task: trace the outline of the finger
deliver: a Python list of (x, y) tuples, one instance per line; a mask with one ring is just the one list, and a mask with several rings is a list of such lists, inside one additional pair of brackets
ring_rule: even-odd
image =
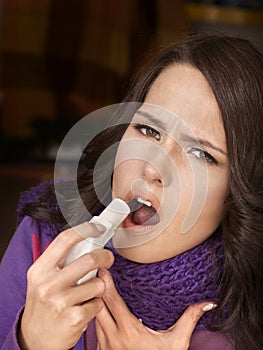
[(140, 322), (129, 310), (126, 305), (124, 301), (118, 293), (110, 273), (106, 270), (99, 270), (99, 276), (104, 280), (106, 287), (105, 292), (103, 296), (103, 299), (109, 310), (116, 322), (119, 328), (126, 328), (127, 324), (131, 324), (131, 322)]
[(111, 251), (104, 249), (96, 249), (88, 253), (83, 255), (68, 265), (63, 268), (60, 272), (57, 281), (69, 286), (75, 285), (78, 280), (85, 276), (88, 272), (102, 268), (108, 268), (112, 265), (114, 261), (114, 257)]
[(93, 278), (93, 279), (87, 282), (80, 285), (76, 285), (65, 289), (63, 294), (62, 295), (62, 302), (67, 305), (79, 305), (88, 302), (93, 299), (96, 298), (102, 298), (103, 295), (105, 290), (105, 284), (102, 279), (98, 278)]
[[(74, 230), (74, 228), (70, 228), (62, 232), (53, 240), (49, 246), (39, 258), (38, 257), (37, 263), (40, 264), (44, 263), (45, 269), (54, 267), (58, 265), (61, 260), (63, 260), (73, 246), (79, 242), (83, 240), (83, 237)], [(85, 227), (88, 235), (95, 235), (99, 234), (99, 232), (95, 225), (91, 223), (85, 223)]]
[(171, 327), (170, 331), (184, 337), (187, 342), (189, 342), (196, 325), (199, 320), (204, 314), (204, 313), (213, 309), (217, 306), (215, 304), (211, 302), (203, 302), (201, 303), (192, 305), (188, 307), (173, 327)]
[(100, 313), (98, 313), (96, 319), (96, 332), (98, 344), (97, 346), (97, 350), (103, 349), (107, 349), (107, 344), (108, 344), (106, 335), (103, 329), (103, 328), (98, 321), (97, 318)]
[(87, 303), (83, 303), (82, 305), (75, 306), (74, 309), (78, 311), (76, 312), (75, 313), (75, 323), (76, 325), (79, 318), (79, 322), (83, 322), (84, 327), (87, 326), (90, 321), (100, 312), (103, 307), (103, 303), (102, 299), (98, 298), (94, 298), (94, 299)]
[(116, 333), (117, 327), (117, 326), (111, 314), (107, 308), (106, 304), (104, 304), (104, 305), (100, 312), (97, 314), (96, 319), (98, 325), (102, 332), (105, 334), (109, 333), (110, 334), (114, 334), (115, 331)]

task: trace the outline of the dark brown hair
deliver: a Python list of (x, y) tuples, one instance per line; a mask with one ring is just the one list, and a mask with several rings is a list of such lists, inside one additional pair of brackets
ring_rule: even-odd
[(191, 36), (184, 40), (169, 47), (149, 65), (148, 69), (143, 70), (127, 97), (127, 101), (142, 101), (145, 97), (149, 88), (161, 71), (169, 65), (178, 63), (189, 64), (200, 70), (207, 80), (214, 94), (221, 112), (226, 136), (230, 174), (230, 193), (225, 204), (225, 215), (222, 222), (222, 232), (225, 255), (225, 263), (218, 303), (217, 315), (223, 314), (223, 310), (227, 310), (228, 317), (223, 322), (224, 316), (215, 329), (230, 331), (238, 349), (263, 349), (263, 304), (262, 300), (263, 292), (263, 54), (248, 40), (215, 34)]
[[(217, 323), (213, 325), (213, 329), (230, 332), (238, 350), (258, 350), (263, 348), (263, 213), (263, 58), (263, 54), (248, 40), (218, 34), (210, 35), (201, 34), (190, 36), (168, 47), (153, 59), (137, 76), (125, 100), (129, 102), (143, 102), (148, 91), (154, 81), (163, 69), (172, 64), (189, 64), (200, 70), (207, 80), (213, 92), (219, 107), (224, 125), (227, 143), (228, 157), (230, 172), (230, 192), (225, 204), (225, 215), (222, 221), (222, 233), (225, 256), (223, 275), (220, 281), (220, 292), (216, 317)], [(114, 127), (107, 130), (97, 137), (95, 141), (90, 143), (85, 152), (88, 161), (84, 163), (84, 171), (79, 178), (79, 189), (84, 202), (89, 208), (92, 214), (101, 207), (96, 196), (92, 183), (94, 166), (100, 153), (112, 144), (121, 138), (126, 128), (125, 124), (123, 127)], [(113, 170), (113, 160), (101, 170), (101, 183)], [(227, 318), (221, 316), (227, 310)], [(42, 198), (42, 206), (46, 199)], [(31, 206), (31, 216), (34, 211)]]

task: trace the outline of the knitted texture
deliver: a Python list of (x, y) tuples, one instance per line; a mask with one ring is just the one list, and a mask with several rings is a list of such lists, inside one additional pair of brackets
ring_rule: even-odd
[[(142, 264), (130, 261), (119, 255), (113, 247), (109, 247), (113, 252), (115, 256), (115, 261), (110, 271), (112, 275), (119, 293), (125, 301), (131, 312), (141, 319), (144, 324), (153, 329), (158, 330), (163, 330), (172, 326), (179, 318), (188, 305), (204, 301), (216, 301), (218, 292), (218, 288), (215, 282), (215, 277), (219, 277), (222, 268), (223, 256), (223, 250), (220, 233), (218, 230), (208, 239), (201, 244), (186, 252), (173, 258), (164, 261), (146, 264)], [(209, 313), (202, 317), (199, 321), (196, 329), (205, 329), (205, 323), (209, 318)]]

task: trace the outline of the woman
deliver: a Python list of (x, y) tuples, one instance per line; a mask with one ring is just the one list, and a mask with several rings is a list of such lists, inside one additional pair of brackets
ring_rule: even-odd
[[(63, 268), (63, 260), (74, 244), (81, 239), (70, 228), (61, 233), (66, 224), (56, 203), (53, 187), (45, 184), (23, 197), (22, 210), (24, 217), (1, 264), (1, 284), (3, 292), (1, 311), (3, 348), (50, 349), (80, 349), (96, 347), (94, 324), (91, 320), (95, 315), (99, 349), (208, 349), (259, 349), (263, 346), (262, 331), (262, 202), (262, 156), (263, 136), (262, 109), (263, 56), (249, 41), (220, 35), (201, 35), (191, 37), (168, 48), (158, 56), (142, 72), (126, 99), (127, 103), (138, 102), (135, 113), (130, 113), (131, 122), (109, 128), (88, 145), (78, 183), (81, 196), (90, 213), (94, 215), (103, 208), (95, 192), (109, 178), (109, 168), (113, 172), (111, 189), (105, 188), (105, 197), (116, 196), (127, 201), (146, 192), (145, 200), (150, 202), (155, 222), (146, 223), (152, 218), (147, 208), (130, 216), (120, 225), (123, 230), (133, 237), (147, 229), (163, 228), (152, 239), (128, 246), (118, 244), (109, 245), (107, 250), (96, 250)], [(201, 187), (203, 181), (207, 185), (198, 216), (185, 224), (188, 210), (192, 203), (196, 173), (203, 176), (197, 185)], [(100, 168), (96, 166), (100, 154), (120, 140), (120, 144), (114, 157)], [(99, 277), (79, 286), (74, 283), (93, 268), (99, 268)], [(85, 216), (73, 202), (68, 209), (75, 224), (84, 221)], [(165, 215), (169, 208), (165, 199), (172, 192), (168, 188), (179, 190), (173, 194), (176, 204), (170, 217)], [(149, 144), (148, 153), (136, 153), (126, 157), (134, 141), (144, 150)], [(183, 130), (189, 131), (180, 134), (179, 141), (170, 129), (177, 123), (184, 125)], [(134, 183), (142, 183), (148, 190), (137, 189), (131, 190)], [(158, 150), (159, 160), (155, 163), (152, 150)], [(88, 228), (92, 234), (99, 233), (91, 223)], [(178, 179), (180, 186), (168, 187)], [(96, 168), (96, 189), (92, 180)], [(209, 317), (201, 317), (208, 310), (212, 310)], [(25, 278), (28, 269), (28, 288)], [(18, 263), (14, 257), (24, 258)], [(112, 276), (105, 270), (110, 267)]]

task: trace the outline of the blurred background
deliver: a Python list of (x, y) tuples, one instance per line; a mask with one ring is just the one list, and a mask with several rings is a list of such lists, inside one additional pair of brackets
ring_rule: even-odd
[(0, 66), (0, 192), (1, 196), (0, 225), (1, 229), (0, 252), (1, 257), (16, 227), (16, 209), (20, 193), (46, 179), (52, 179), (54, 162), (58, 146), (69, 129), (84, 116), (101, 107), (121, 102), (129, 86), (129, 80), (137, 69), (145, 62), (153, 49), (178, 40), (182, 34), (199, 31), (218, 31), (251, 39), (263, 49), (263, 0), (205, 0), (201, 1), (157, 0), (43, 0), (2, 0), (0, 7), (1, 39)]

